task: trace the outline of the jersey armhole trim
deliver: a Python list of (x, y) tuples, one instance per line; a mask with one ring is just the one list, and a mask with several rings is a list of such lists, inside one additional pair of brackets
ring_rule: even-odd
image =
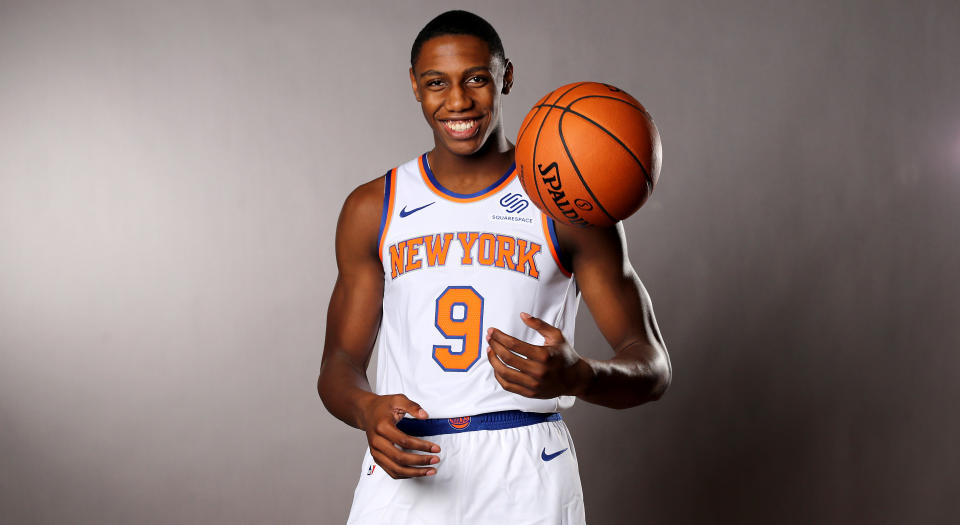
[(573, 273), (570, 269), (566, 268), (562, 261), (558, 239), (556, 233), (555, 221), (544, 213), (541, 212), (542, 223), (545, 239), (549, 245), (550, 251), (555, 262), (563, 275), (569, 278)]
[(396, 189), (396, 176), (397, 168), (393, 168), (385, 174), (385, 184), (382, 215), (378, 238), (378, 256), (383, 262), (383, 245), (393, 213)]

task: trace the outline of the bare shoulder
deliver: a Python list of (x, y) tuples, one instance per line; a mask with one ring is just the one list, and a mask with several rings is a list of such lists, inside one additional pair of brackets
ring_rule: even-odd
[(354, 189), (347, 197), (342, 207), (337, 226), (337, 233), (336, 246), (338, 255), (349, 253), (355, 255), (359, 253), (371, 254), (377, 259), (379, 229), (383, 211), (385, 180), (385, 175), (363, 184)]
[(341, 212), (341, 223), (345, 218), (354, 219), (361, 219), (372, 216), (379, 222), (382, 209), (385, 186), (385, 174), (357, 187), (349, 194), (344, 203)]
[(618, 262), (626, 258), (627, 248), (622, 221), (611, 227), (603, 228), (592, 227), (586, 228), (569, 225), (556, 221), (556, 231), (561, 250), (574, 264), (574, 271), (577, 271), (576, 264), (578, 260), (603, 258)]

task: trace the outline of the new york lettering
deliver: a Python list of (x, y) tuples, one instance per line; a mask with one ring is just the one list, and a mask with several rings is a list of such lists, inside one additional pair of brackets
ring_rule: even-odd
[(479, 266), (496, 267), (517, 272), (535, 279), (539, 278), (536, 256), (543, 250), (540, 244), (524, 239), (511, 236), (484, 232), (458, 232), (456, 233), (439, 233), (416, 237), (392, 244), (388, 248), (390, 258), (391, 278), (395, 279), (411, 271), (447, 265), (451, 245), (456, 246), (455, 250), (459, 250), (459, 256), (453, 255), (450, 260), (463, 266)]

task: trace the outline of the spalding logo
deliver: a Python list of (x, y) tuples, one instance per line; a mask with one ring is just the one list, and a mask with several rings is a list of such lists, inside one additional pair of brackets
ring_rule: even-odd
[(463, 430), (469, 426), (472, 418), (468, 416), (464, 417), (452, 418), (448, 419), (449, 424), (455, 429), (459, 430)]
[[(555, 205), (566, 219), (568, 223), (579, 226), (590, 225), (577, 211), (568, 199), (562, 186), (557, 162), (553, 162), (545, 167), (541, 164), (537, 164), (537, 168), (541, 175), (541, 179), (547, 191), (550, 195)], [(587, 204), (592, 208), (589, 202), (583, 201)], [(583, 209), (587, 210), (587, 208), (580, 206)]]

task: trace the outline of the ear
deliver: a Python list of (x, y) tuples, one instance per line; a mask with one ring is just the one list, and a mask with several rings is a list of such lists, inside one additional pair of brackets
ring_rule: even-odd
[(417, 81), (415, 75), (413, 67), (409, 69), (410, 80), (412, 89), (417, 102), (422, 102)]
[(509, 93), (512, 87), (513, 81), (513, 64), (509, 59), (505, 59), (505, 64), (503, 80), (503, 86), (500, 92), (505, 95)]

